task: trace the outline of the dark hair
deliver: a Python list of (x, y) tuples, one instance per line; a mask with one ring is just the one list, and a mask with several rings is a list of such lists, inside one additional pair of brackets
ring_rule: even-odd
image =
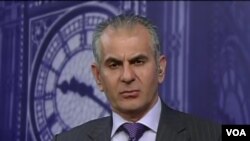
[(156, 26), (155, 26), (146, 18), (139, 15), (129, 14), (122, 14), (106, 20), (97, 25), (93, 35), (92, 48), (93, 46), (93, 52), (95, 59), (98, 64), (100, 63), (100, 38), (104, 31), (108, 26), (110, 26), (116, 29), (118, 28), (125, 27), (131, 28), (138, 24), (143, 25), (148, 31), (151, 37), (152, 41), (152, 46), (155, 53), (155, 57), (158, 58), (160, 54), (160, 45), (158, 36), (156, 30)]

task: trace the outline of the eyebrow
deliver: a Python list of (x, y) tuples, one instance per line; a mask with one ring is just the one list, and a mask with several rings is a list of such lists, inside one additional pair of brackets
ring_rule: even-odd
[(122, 63), (122, 61), (114, 57), (108, 57), (104, 62), (104, 64), (107, 64), (111, 62)]
[(129, 60), (130, 64), (132, 62), (138, 61), (136, 60), (140, 60), (147, 61), (148, 59), (148, 57), (147, 56), (143, 54), (138, 54), (140, 55), (137, 55), (133, 57), (130, 59)]
[[(143, 54), (138, 54), (140, 55), (137, 55), (133, 57), (128, 60), (131, 64), (132, 63), (138, 60), (142, 60), (147, 61), (148, 59), (148, 57), (147, 56)], [(108, 57), (104, 62), (104, 64), (107, 64), (111, 62), (115, 62), (121, 64), (122, 64), (123, 61), (118, 59), (114, 57)]]

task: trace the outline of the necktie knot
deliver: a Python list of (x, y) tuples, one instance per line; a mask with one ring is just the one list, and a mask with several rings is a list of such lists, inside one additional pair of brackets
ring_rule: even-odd
[(143, 134), (147, 129), (148, 131), (148, 128), (144, 125), (140, 123), (126, 123), (122, 125), (122, 127), (124, 130), (129, 136), (130, 141), (138, 141), (139, 139)]

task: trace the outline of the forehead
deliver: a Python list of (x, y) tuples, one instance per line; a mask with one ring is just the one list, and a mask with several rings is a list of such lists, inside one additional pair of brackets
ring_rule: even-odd
[(104, 61), (110, 57), (115, 58), (121, 58), (125, 59), (126, 58), (130, 58), (139, 54), (143, 54), (147, 56), (152, 54), (153, 56), (154, 52), (151, 46), (151, 44), (150, 35), (148, 31), (144, 26), (140, 25), (136, 25), (130, 28), (126, 27), (115, 28), (110, 26), (103, 32), (103, 34), (100, 39), (101, 55), (100, 57), (103, 58), (100, 60)]
[(120, 43), (122, 41), (128, 41), (128, 39), (142, 39), (138, 41), (138, 43), (142, 43), (146, 41), (148, 42), (146, 43), (151, 43), (150, 36), (149, 32), (148, 31), (144, 26), (137, 24), (138, 25), (130, 26), (124, 26), (115, 28), (111, 26), (107, 27), (103, 33), (103, 35), (101, 37), (101, 42), (104, 44), (108, 42), (109, 43), (115, 43), (116, 41)]
[(152, 44), (152, 43), (148, 29), (142, 25), (141, 24), (137, 24), (135, 25), (127, 25), (129, 26), (124, 25), (113, 27), (114, 26), (109, 26), (104, 30), (102, 36), (101, 34), (100, 40), (101, 46), (102, 46), (108, 43), (114, 43), (116, 41), (122, 41), (128, 38), (136, 37), (141, 39), (143, 40), (137, 43), (142, 43), (145, 39), (151, 46)]

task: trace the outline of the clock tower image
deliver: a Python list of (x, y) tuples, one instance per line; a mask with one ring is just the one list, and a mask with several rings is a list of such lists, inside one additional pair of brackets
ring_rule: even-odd
[[(110, 115), (111, 111), (104, 93), (100, 92), (91, 73), (91, 65), (94, 61), (91, 44), (93, 31), (96, 25), (106, 19), (120, 13), (122, 11), (104, 2), (85, 2), (73, 7), (68, 8), (62, 12), (60, 10), (49, 15), (40, 16), (32, 19), (30, 23), (32, 24), (31, 33), (33, 33), (32, 39), (29, 45), (33, 45), (36, 43), (38, 45), (37, 52), (30, 61), (33, 63), (30, 69), (31, 73), (29, 88), (29, 101), (28, 106), (33, 137), (38, 141), (51, 141), (54, 135), (72, 128), (88, 121), (94, 119)], [(46, 26), (46, 22), (41, 22), (45, 19), (53, 15), (57, 15), (57, 17), (46, 30), (42, 27)], [(37, 40), (40, 36), (40, 41)]]

